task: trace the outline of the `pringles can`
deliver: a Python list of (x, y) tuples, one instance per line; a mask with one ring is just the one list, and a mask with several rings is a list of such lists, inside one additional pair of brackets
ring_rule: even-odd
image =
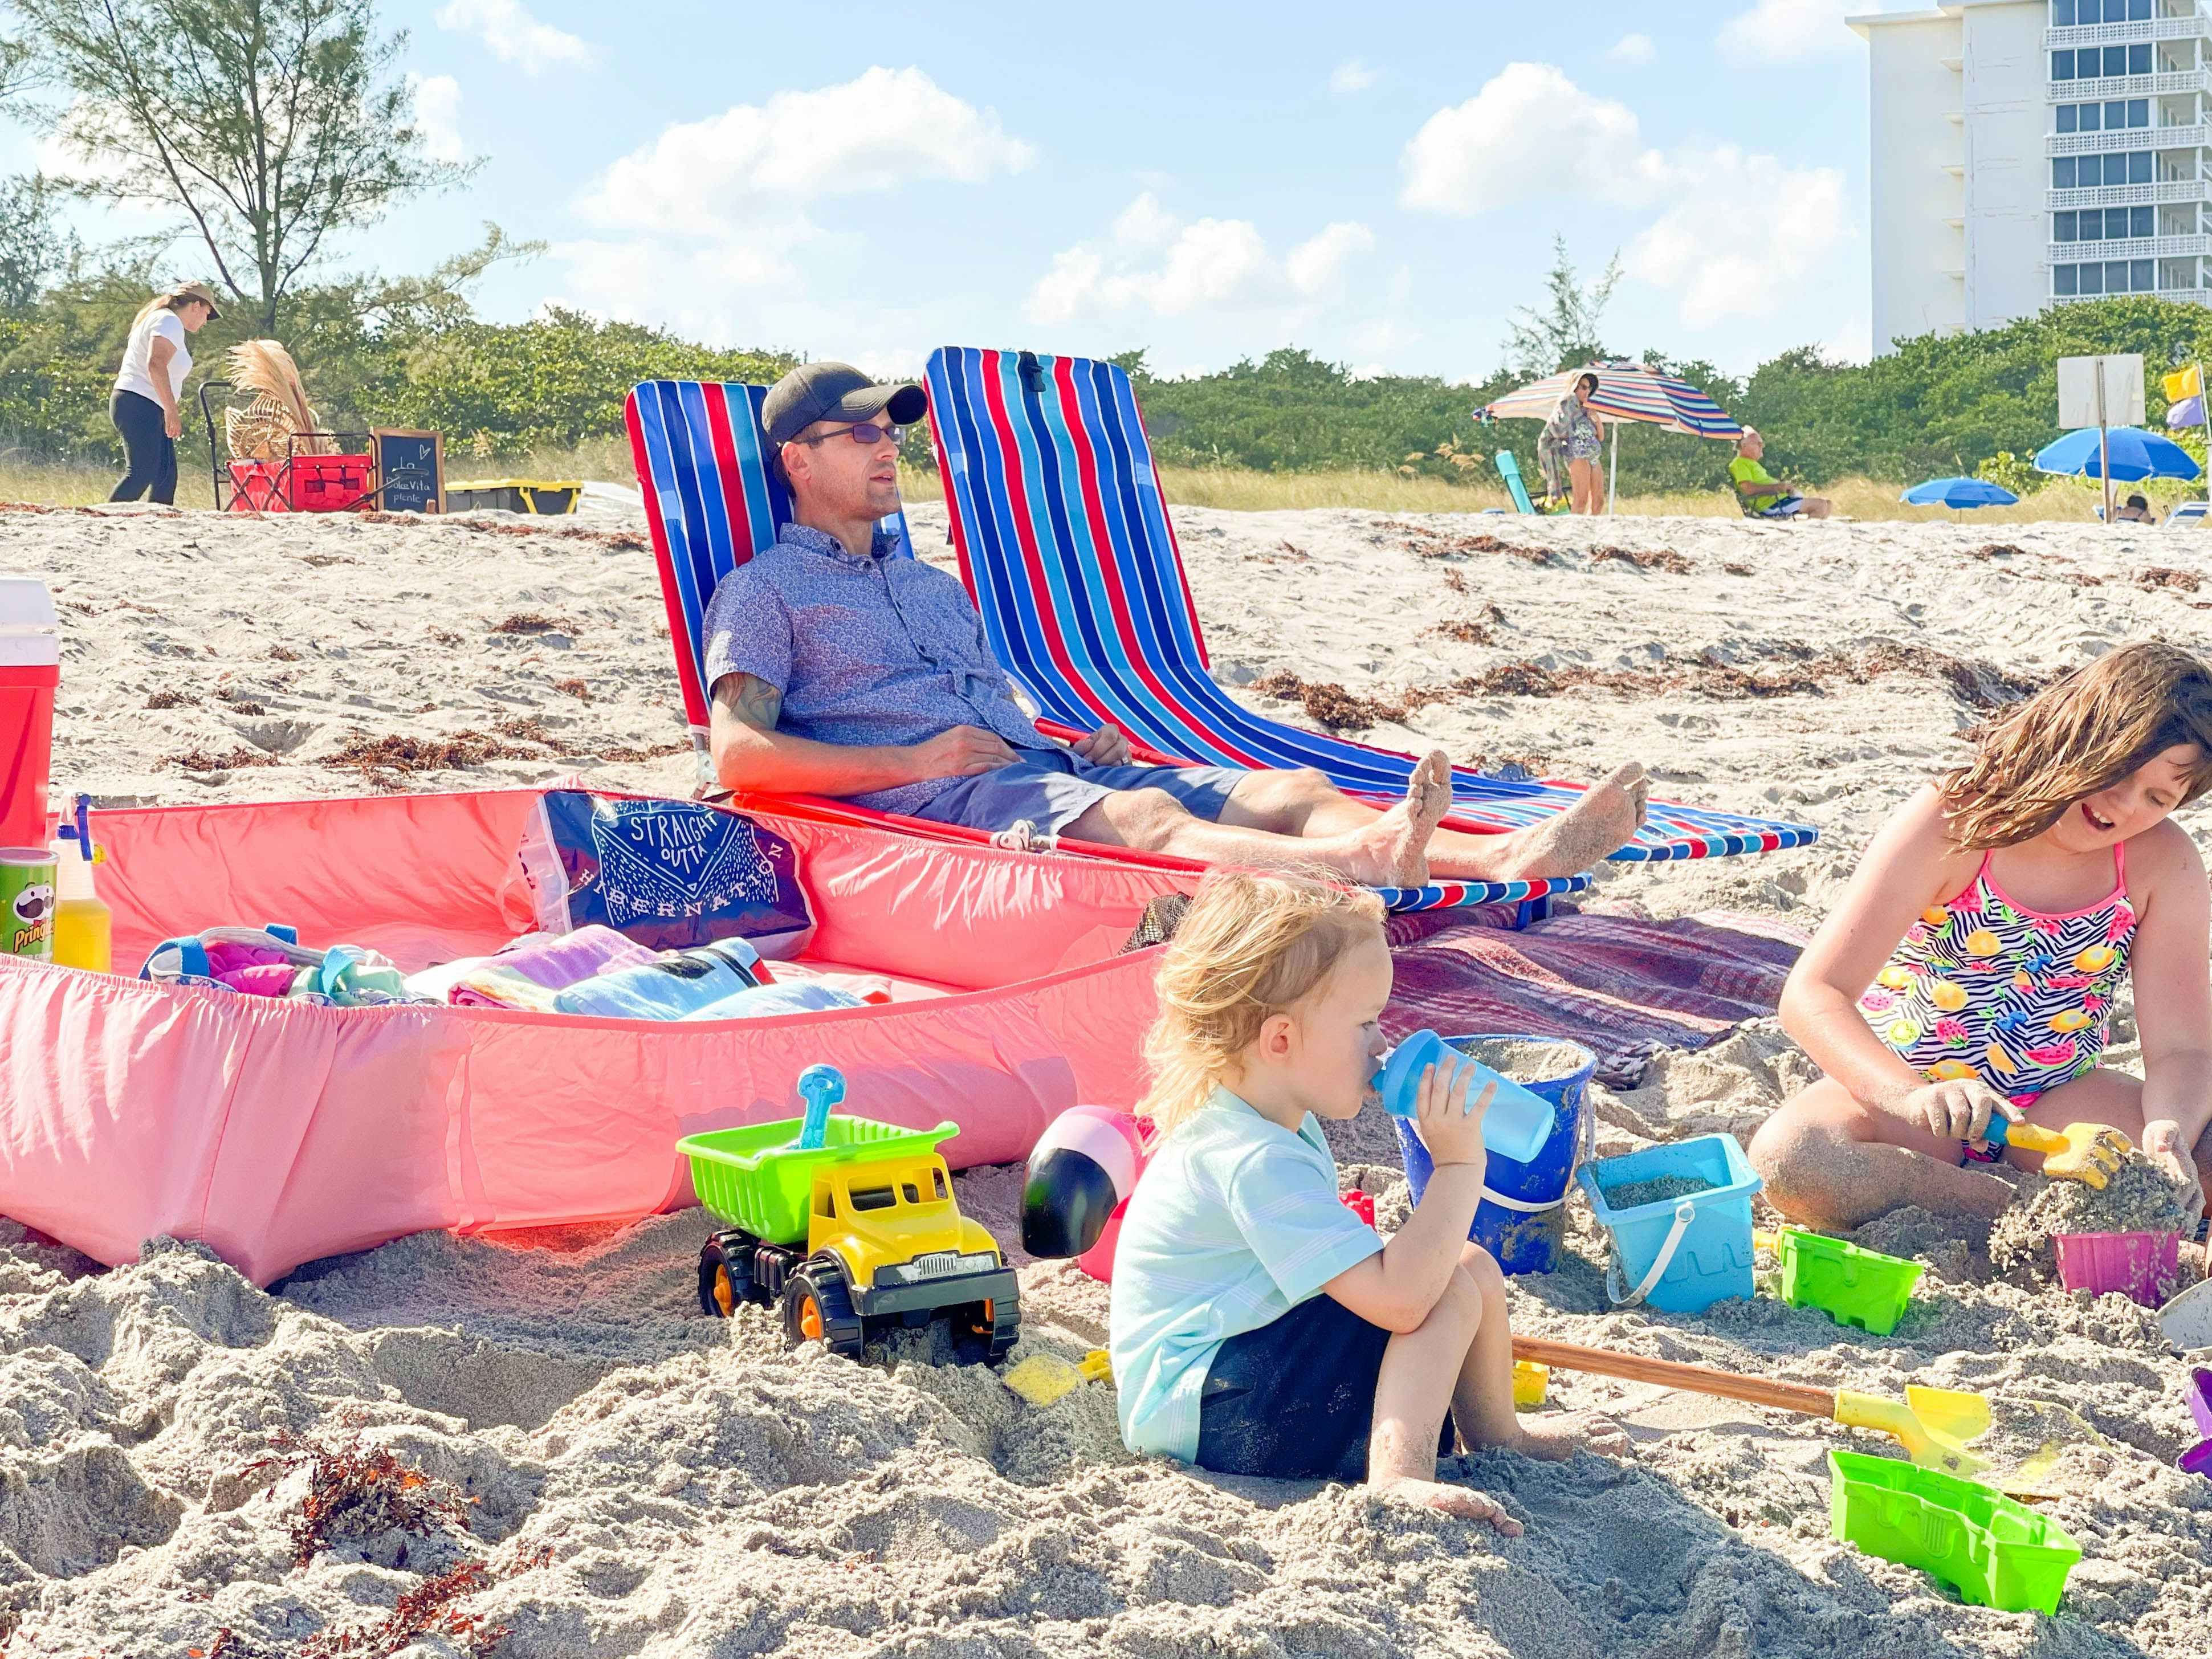
[(57, 902), (57, 863), (52, 851), (43, 848), (0, 848), (0, 954), (51, 963), (52, 957), (53, 920)]

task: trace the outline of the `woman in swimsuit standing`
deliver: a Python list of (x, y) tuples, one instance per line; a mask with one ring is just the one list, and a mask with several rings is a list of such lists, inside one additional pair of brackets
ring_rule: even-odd
[(1588, 406), (1600, 387), (1597, 374), (1583, 373), (1547, 422), (1543, 434), (1546, 443), (1566, 462), (1571, 483), (1572, 512), (1594, 515), (1599, 512), (1602, 495), (1602, 420)]
[[(1839, 902), (1795, 967), (1780, 1004), (1784, 1025), (1826, 1075), (1777, 1110), (1753, 1138), (1750, 1155), (1778, 1210), (1816, 1226), (1848, 1228), (1905, 1204), (1942, 1213), (1996, 1214), (2012, 1188), (1987, 1170), (1999, 1158), (2033, 1169), (2039, 1156), (1985, 1141), (1991, 1116), (2055, 1128), (2089, 1121), (2119, 1129), (2177, 1173), (2212, 1171), (2212, 894), (2196, 846), (2169, 815), (2212, 787), (2212, 671), (2181, 649), (2144, 642), (2123, 647), (2048, 687), (1982, 733), (1972, 761), (1915, 795), (1875, 836)], [(2143, 1079), (2099, 1066), (2122, 981), (2132, 979)]]

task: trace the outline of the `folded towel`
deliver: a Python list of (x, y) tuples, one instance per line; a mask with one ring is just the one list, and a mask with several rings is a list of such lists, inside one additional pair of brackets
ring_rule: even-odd
[(656, 953), (606, 927), (592, 924), (564, 935), (528, 933), (452, 982), (446, 999), (453, 1005), (517, 1008), (542, 1012), (556, 1012), (553, 996), (562, 990), (602, 974), (658, 960)]
[(863, 999), (823, 984), (779, 982), (752, 988), (734, 994), (681, 1017), (685, 1021), (755, 1018), (867, 1006)]

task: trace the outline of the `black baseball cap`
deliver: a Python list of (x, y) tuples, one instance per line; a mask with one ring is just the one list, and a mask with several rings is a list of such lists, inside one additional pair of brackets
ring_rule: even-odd
[(828, 361), (808, 363), (787, 374), (768, 392), (763, 409), (763, 425), (772, 449), (794, 441), (811, 424), (825, 421), (860, 422), (886, 414), (890, 423), (904, 427), (921, 421), (927, 409), (927, 394), (919, 385), (909, 383), (878, 384), (849, 364)]

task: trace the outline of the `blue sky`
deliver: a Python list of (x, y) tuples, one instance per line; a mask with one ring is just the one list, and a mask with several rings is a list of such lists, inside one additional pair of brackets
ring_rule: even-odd
[[(1555, 232), (1589, 271), (1620, 250), (1626, 269), (1606, 331), (1616, 347), (1705, 356), (1738, 370), (1797, 343), (1861, 358), (1869, 349), (1865, 52), (1837, 0), (1723, 0), (1660, 7), (1600, 1), (1404, 9), (1329, 3), (1122, 3), (1074, 9), (959, 4), (773, 6), (660, 0), (617, 11), (572, 0), (392, 0), (386, 22), (407, 28), (423, 125), (448, 153), (488, 158), (469, 186), (405, 208), (347, 252), (392, 270), (420, 268), (474, 240), (483, 220), (551, 245), (544, 257), (496, 273), (479, 294), (489, 315), (520, 319), (549, 301), (660, 325), (720, 343), (769, 345), (908, 372), (947, 341), (1091, 353), (1148, 347), (1157, 372), (1204, 370), (1287, 343), (1365, 368), (1480, 379), (1497, 368), (1508, 315), (1537, 295)], [(0, 167), (56, 163), (55, 152), (19, 125), (0, 143)], [(146, 228), (141, 215), (86, 210), (81, 227), (94, 240)], [(205, 269), (180, 243), (176, 269)]]

